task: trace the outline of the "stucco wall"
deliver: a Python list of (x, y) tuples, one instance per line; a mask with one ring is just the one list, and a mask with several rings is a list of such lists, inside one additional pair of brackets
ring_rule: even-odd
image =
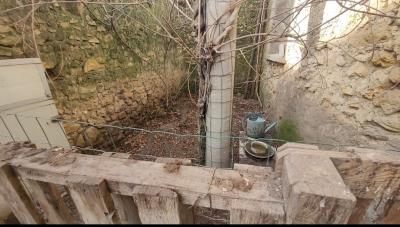
[[(371, 147), (392, 150), (400, 150), (400, 88), (398, 84), (400, 80), (400, 33), (399, 29), (400, 21), (395, 19), (369, 16), (354, 32), (343, 38), (325, 43), (319, 43), (314, 47), (315, 52), (302, 61), (298, 69), (288, 70), (289, 66), (270, 62), (266, 62), (262, 86), (262, 95), (265, 107), (273, 119), (290, 119), (295, 122), (304, 141), (340, 145), (351, 145)], [(399, 5), (395, 1), (381, 8), (390, 15), (399, 15)]]

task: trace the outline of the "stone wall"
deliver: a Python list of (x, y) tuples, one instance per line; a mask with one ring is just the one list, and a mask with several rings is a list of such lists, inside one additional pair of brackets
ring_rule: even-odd
[[(262, 90), (265, 107), (273, 119), (292, 119), (296, 124), (304, 141), (327, 144), (364, 146), (390, 150), (400, 150), (400, 32), (400, 20), (389, 18), (367, 16), (365, 21), (356, 30), (346, 37), (336, 40), (317, 44), (313, 53), (301, 63), (297, 69), (289, 70), (289, 66), (271, 62), (267, 62), (263, 79)], [(381, 8), (390, 15), (400, 16), (398, 0)]]
[[(173, 47), (169, 49), (168, 58), (165, 59), (163, 40), (152, 35), (147, 37), (146, 33), (140, 33), (136, 24), (129, 20), (119, 27), (118, 30), (137, 32), (133, 39), (121, 41), (121, 34), (117, 34), (114, 28), (103, 21), (95, 14), (99, 12), (92, 4), (89, 9), (80, 3), (56, 4), (43, 4), (35, 11), (33, 27), (35, 40), (32, 35), (32, 20), (31, 7), (21, 8), (5, 14), (0, 15), (0, 59), (35, 57), (39, 56), (42, 60), (48, 76), (50, 87), (61, 117), (68, 120), (96, 123), (103, 123), (130, 126), (138, 126), (143, 118), (147, 117), (150, 109), (153, 116), (163, 111), (163, 104), (177, 91), (184, 73), (180, 70), (182, 63), (181, 53)], [(70, 143), (82, 146), (103, 143), (105, 134), (95, 127), (83, 128), (76, 124), (63, 123), (70, 138)], [(0, 10), (10, 9), (21, 5), (23, 1), (1, 1)], [(116, 131), (112, 133), (116, 140), (123, 135)], [(88, 138), (85, 143), (83, 131), (85, 131)]]

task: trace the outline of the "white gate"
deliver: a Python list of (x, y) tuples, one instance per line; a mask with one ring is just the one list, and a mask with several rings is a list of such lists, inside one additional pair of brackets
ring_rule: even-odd
[(61, 123), (51, 120), (58, 116), (58, 112), (54, 102), (46, 79), (45, 70), (39, 58), (32, 58), (30, 59), (20, 59), (4, 60), (0, 61), (0, 143), (15, 141), (30, 141), (38, 146), (43, 148), (58, 147), (70, 147), (69, 143)]

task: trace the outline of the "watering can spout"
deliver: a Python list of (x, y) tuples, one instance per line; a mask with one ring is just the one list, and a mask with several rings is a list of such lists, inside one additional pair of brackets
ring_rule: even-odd
[(266, 133), (277, 125), (277, 122), (273, 122), (272, 124), (265, 129), (264, 133)]

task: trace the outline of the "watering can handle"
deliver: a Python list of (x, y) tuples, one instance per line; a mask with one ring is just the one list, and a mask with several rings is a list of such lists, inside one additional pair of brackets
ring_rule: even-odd
[(251, 112), (245, 112), (244, 115), (244, 117), (242, 121), (242, 127), (245, 132), (246, 132), (247, 122), (247, 118), (250, 116)]

